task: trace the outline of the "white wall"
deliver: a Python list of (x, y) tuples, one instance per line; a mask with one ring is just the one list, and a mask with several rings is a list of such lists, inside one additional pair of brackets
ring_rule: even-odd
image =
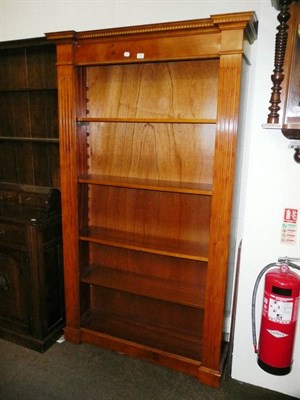
[[(273, 69), (275, 28), (278, 24), (276, 19), (277, 13), (271, 6), (271, 0), (236, 0), (232, 1), (216, 0), (131, 0), (39, 0), (0, 0), (0, 41), (43, 36), (45, 32), (68, 30), (85, 30), (207, 17), (212, 14), (242, 11), (256, 11), (260, 22), (258, 39), (252, 47), (252, 66), (248, 72), (250, 79), (247, 98), (247, 108), (245, 137), (241, 148), (244, 160), (240, 190), (241, 196), (238, 214), (234, 216), (238, 224), (239, 237), (243, 237), (243, 243), (240, 274), (232, 373), (233, 378), (300, 398), (300, 327), (297, 336), (295, 352), (295, 360), (292, 372), (284, 377), (275, 377), (262, 371), (257, 365), (252, 346), (250, 312), (252, 289), (257, 275), (263, 267), (283, 255), (300, 257), (299, 243), (291, 248), (280, 244), (280, 240), (283, 211), (285, 207), (300, 208), (300, 167), (292, 159), (293, 151), (287, 148), (287, 141), (278, 129), (271, 131), (262, 129), (261, 125), (266, 122), (271, 87), (270, 74)], [(258, 303), (259, 315), (261, 303)]]
[(120, 26), (134, 25), (167, 21), (199, 18), (206, 17), (210, 14), (216, 14), (224, 12), (241, 11), (249, 11), (259, 6), (260, 0), (234, 0), (230, 1), (218, 0), (0, 0), (0, 5), (2, 12), (2, 19), (0, 23), (0, 41), (7, 40), (43, 36), (45, 32), (65, 30), (86, 30)]
[[(257, 367), (251, 344), (250, 317), (251, 311), (249, 307), (251, 300), (253, 285), (257, 275), (265, 265), (277, 261), (278, 256), (285, 256), (300, 257), (299, 233), (299, 221), (297, 236), (298, 240), (295, 246), (284, 245), (280, 243), (284, 208), (295, 208), (300, 209), (300, 165), (293, 160), (293, 150), (287, 148), (288, 142), (278, 129), (272, 130), (262, 129), (261, 124), (266, 122), (267, 107), (270, 96), (270, 81), (268, 77), (273, 68), (274, 48), (274, 36), (278, 22), (276, 18), (277, 12), (271, 8), (269, 2), (261, 1), (260, 15), (268, 18), (260, 18), (259, 34), (257, 44), (257, 55), (255, 68), (253, 102), (253, 115), (250, 122), (251, 136), (249, 146), (249, 159), (245, 198), (245, 207), (243, 241), (239, 286), (239, 290), (234, 347), (233, 352), (233, 365), (232, 374), (234, 378), (268, 388), (300, 398), (300, 326), (299, 326), (294, 354), (295, 360), (292, 371), (289, 375), (280, 377), (268, 374)], [(257, 306), (257, 332), (259, 329), (263, 281), (259, 290)]]

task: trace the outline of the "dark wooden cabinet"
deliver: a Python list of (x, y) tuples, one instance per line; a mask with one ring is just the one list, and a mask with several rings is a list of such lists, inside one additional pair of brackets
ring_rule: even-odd
[(38, 351), (45, 351), (62, 332), (62, 328), (64, 324), (64, 306), (61, 227), (60, 202), (60, 192), (56, 189), (10, 184), (0, 184), (0, 336)]
[(87, 342), (139, 357), (196, 376), (201, 382), (219, 386), (225, 354), (222, 345), (222, 330), (228, 258), (235, 154), (241, 78), (243, 62), (243, 39), (254, 41), (256, 36), (256, 15), (250, 12), (212, 16), (208, 19), (86, 32), (56, 32), (47, 34), (47, 38), (57, 43), (57, 55), (61, 156), (61, 176), (66, 302), (66, 339), (76, 343)]
[(60, 196), (58, 123), (57, 108), (56, 48), (42, 37), (35, 39), (4, 42), (0, 42), (0, 337), (43, 352), (61, 332), (64, 324), (64, 309), (61, 222)]

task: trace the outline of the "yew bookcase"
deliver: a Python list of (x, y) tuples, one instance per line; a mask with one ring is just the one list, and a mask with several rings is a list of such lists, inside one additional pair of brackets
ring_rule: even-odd
[(46, 33), (47, 39), (56, 43), (57, 51), (62, 207), (66, 304), (66, 339), (75, 343), (86, 342), (138, 357), (196, 376), (201, 382), (215, 386), (220, 384), (225, 355), (222, 344), (222, 329), (229, 247), (231, 214), (242, 65), (245, 59), (243, 48), (246, 39), (251, 44), (256, 38), (257, 19), (253, 12), (217, 15), (204, 19), (81, 32), (70, 31)]

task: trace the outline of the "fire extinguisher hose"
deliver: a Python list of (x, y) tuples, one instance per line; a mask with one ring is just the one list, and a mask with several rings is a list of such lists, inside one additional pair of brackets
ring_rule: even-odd
[(254, 286), (252, 298), (251, 312), (252, 326), (252, 337), (255, 354), (256, 353), (258, 352), (257, 342), (256, 327), (255, 315), (256, 313), (256, 300), (258, 288), (260, 283), (261, 279), (268, 270), (279, 265), (283, 265), (284, 264), (289, 266), (290, 267), (300, 270), (300, 266), (292, 262), (293, 261), (300, 262), (300, 259), (296, 258), (291, 258), (283, 257), (278, 259), (278, 262), (274, 263), (271, 263), (265, 266), (258, 275)]
[(267, 271), (271, 268), (275, 267), (279, 264), (277, 263), (271, 263), (267, 265), (262, 269), (257, 277), (254, 287), (253, 291), (252, 300), (251, 314), (252, 318), (252, 337), (255, 354), (256, 353), (258, 352), (257, 344), (256, 325), (255, 317), (256, 312), (256, 300), (259, 283), (260, 283), (261, 279)]

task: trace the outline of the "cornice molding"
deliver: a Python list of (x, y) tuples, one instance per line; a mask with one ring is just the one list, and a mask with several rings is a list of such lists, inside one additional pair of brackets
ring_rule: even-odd
[(125, 37), (133, 35), (146, 36), (159, 36), (160, 33), (173, 35), (180, 34), (181, 31), (187, 34), (188, 30), (190, 34), (213, 33), (217, 33), (223, 30), (230, 29), (245, 29), (246, 35), (250, 43), (255, 40), (257, 31), (257, 19), (254, 12), (242, 12), (244, 13), (224, 14), (214, 15), (209, 18), (195, 20), (179, 21), (164, 23), (143, 25), (87, 31), (78, 32), (74, 31), (66, 31), (47, 33), (45, 34), (48, 40), (70, 42), (75, 41), (102, 38), (110, 39), (116, 37)]

